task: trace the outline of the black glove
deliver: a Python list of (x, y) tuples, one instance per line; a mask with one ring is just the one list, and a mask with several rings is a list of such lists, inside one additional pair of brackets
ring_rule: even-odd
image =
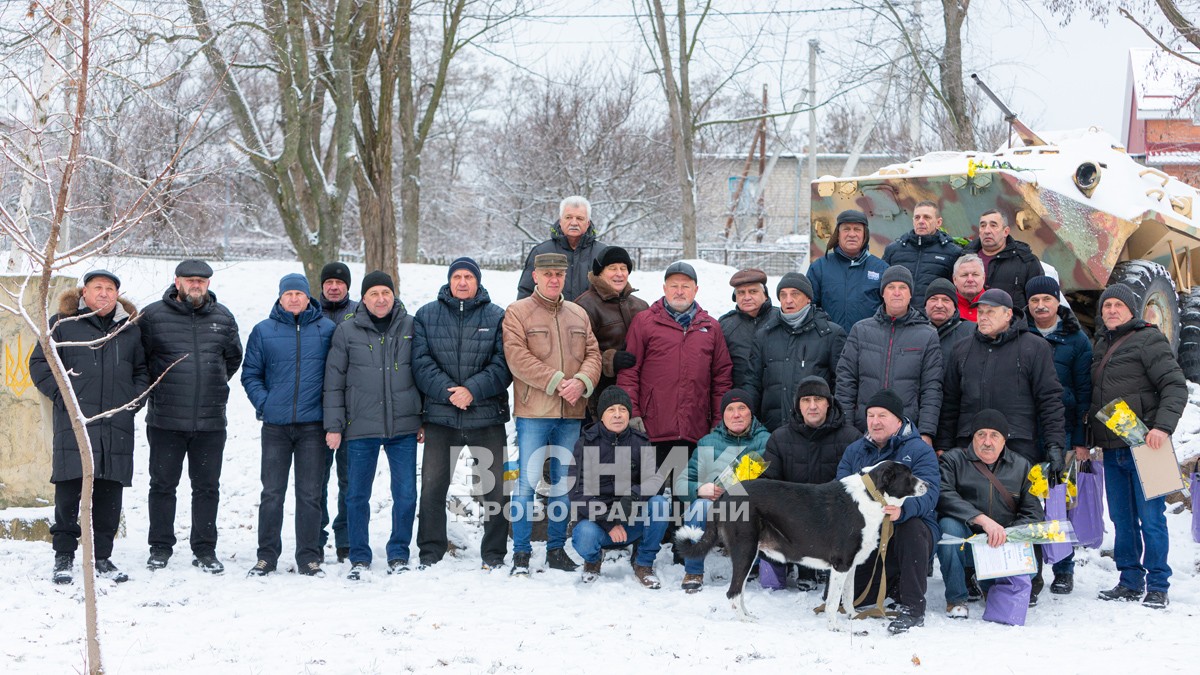
[(618, 350), (613, 354), (613, 371), (620, 371), (633, 366), (636, 365), (637, 361), (636, 357), (630, 352)]
[(1055, 479), (1060, 480), (1062, 475), (1066, 470), (1065, 451), (1061, 446), (1054, 444), (1047, 444), (1046, 451), (1048, 455), (1050, 470)]

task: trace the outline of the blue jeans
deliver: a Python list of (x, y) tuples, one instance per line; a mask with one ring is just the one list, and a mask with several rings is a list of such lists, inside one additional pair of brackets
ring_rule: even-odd
[(572, 543), (577, 553), (588, 563), (594, 563), (600, 560), (602, 547), (622, 547), (639, 542), (635, 562), (637, 566), (652, 567), (661, 547), (661, 542), (670, 522), (670, 502), (665, 496), (657, 495), (650, 498), (647, 503), (648, 513), (640, 519), (623, 524), (627, 534), (626, 542), (615, 543), (607, 532), (598, 524), (589, 520), (581, 520), (576, 522), (572, 535)]
[[(687, 505), (684, 514), (684, 525), (705, 530), (712, 505), (712, 500), (697, 497), (694, 501)], [(703, 574), (705, 557), (685, 558), (685, 574)]]
[(1165, 516), (1165, 497), (1145, 500), (1131, 452), (1128, 448), (1104, 449), (1105, 488), (1110, 517), (1115, 527), (1114, 558), (1120, 574), (1119, 585), (1137, 591), (1168, 591), (1171, 572), (1168, 562), (1169, 539)]
[[(946, 544), (937, 544), (935, 548), (945, 586), (945, 598), (947, 604), (966, 604), (968, 595), (964, 566), (973, 565), (971, 544), (956, 545)], [(952, 518), (944, 517), (938, 520), (942, 534), (966, 539), (974, 534), (965, 522)]]
[(369, 540), (370, 499), (381, 445), (388, 459), (392, 502), (391, 535), (386, 546), (387, 560), (408, 560), (417, 500), (416, 479), (416, 434), (408, 434), (389, 438), (367, 438), (346, 441), (349, 464), (348, 470), (347, 519), (351, 561), (369, 563), (373, 560)]
[(549, 523), (547, 538), (547, 551), (565, 546), (570, 503), (565, 484), (560, 485), (567, 475), (562, 459), (570, 458), (581, 429), (581, 420), (554, 418), (517, 418), (515, 422), (519, 452), (518, 463), (520, 473), (515, 494), (512, 499), (510, 512), (514, 553), (530, 553), (532, 549), (530, 542), (532, 531), (532, 509), (535, 499), (535, 491), (543, 473), (542, 468), (545, 460), (549, 458), (549, 475), (552, 487), (546, 506)]

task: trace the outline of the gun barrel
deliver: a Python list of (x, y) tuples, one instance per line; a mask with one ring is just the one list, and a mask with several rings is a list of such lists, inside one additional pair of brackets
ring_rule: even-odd
[(1003, 113), (1005, 121), (1009, 123), (1018, 136), (1026, 146), (1035, 146), (1046, 145), (1046, 142), (1042, 139), (1031, 129), (1019, 120), (1016, 114), (1004, 104), (1001, 100), (982, 80), (977, 74), (971, 74), (971, 78)]

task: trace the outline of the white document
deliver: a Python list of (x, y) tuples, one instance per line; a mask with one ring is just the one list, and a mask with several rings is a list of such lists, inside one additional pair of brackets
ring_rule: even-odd
[(1035, 573), (1037, 568), (1033, 545), (1027, 542), (1021, 543), (1007, 542), (999, 547), (993, 548), (984, 541), (971, 541), (977, 579), (983, 580)]

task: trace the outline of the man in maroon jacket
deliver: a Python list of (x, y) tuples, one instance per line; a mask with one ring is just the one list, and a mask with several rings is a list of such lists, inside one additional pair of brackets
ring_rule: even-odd
[[(682, 446), (691, 451), (699, 439), (708, 433), (721, 417), (721, 398), (732, 386), (732, 363), (719, 323), (694, 301), (698, 287), (695, 269), (686, 262), (677, 262), (666, 268), (663, 297), (634, 317), (626, 337), (627, 350), (635, 356), (635, 365), (618, 372), (618, 385), (631, 395), (635, 425), (639, 417), (649, 438), (656, 445), (660, 465), (672, 448)], [(686, 465), (687, 456), (680, 456), (681, 468)]]

